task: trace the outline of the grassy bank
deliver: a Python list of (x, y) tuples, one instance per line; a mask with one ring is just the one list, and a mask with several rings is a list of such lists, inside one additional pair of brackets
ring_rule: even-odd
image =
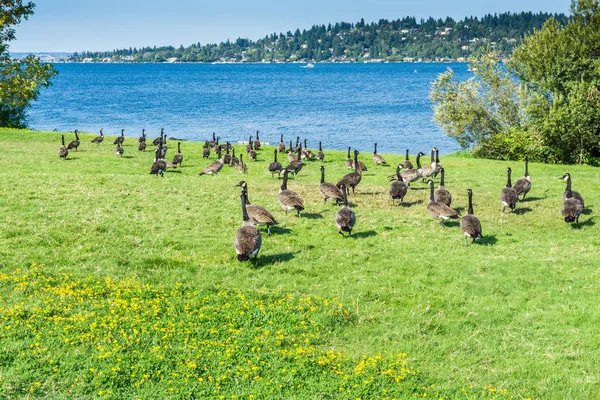
[[(369, 168), (351, 201), (358, 220), (352, 239), (339, 236), (333, 220), (338, 207), (323, 203), (318, 190), (320, 162), (310, 162), (288, 186), (303, 196), (307, 207), (303, 217), (285, 216), (277, 200), (279, 181), (265, 171), (273, 149), (263, 149), (245, 177), (226, 166), (217, 178), (197, 174), (210, 161), (202, 160), (200, 143), (182, 142), (183, 168), (169, 171), (162, 178), (149, 175), (153, 152), (138, 153), (136, 139), (126, 138), (124, 158), (115, 158), (111, 137), (98, 146), (90, 144), (91, 136), (82, 136), (82, 147), (65, 161), (57, 157), (61, 134), (0, 130), (3, 168), (0, 172), (0, 298), (0, 394), (9, 397), (141, 396), (206, 397), (266, 398), (276, 393), (283, 398), (410, 398), (426, 394), (444, 398), (473, 397), (594, 398), (600, 391), (600, 307), (598, 240), (595, 211), (600, 171), (591, 167), (529, 164), (534, 188), (513, 214), (501, 216), (499, 194), (509, 165), (518, 179), (524, 171), (521, 164), (443, 156), (447, 187), (454, 196), (453, 205), (466, 213), (466, 188), (473, 188), (475, 213), (481, 220), (485, 238), (467, 248), (456, 222), (444, 229), (426, 213), (427, 185), (415, 182), (402, 207), (391, 207), (386, 176), (393, 173), (393, 167), (374, 167), (368, 153), (360, 156)], [(280, 222), (264, 240), (257, 268), (236, 260), (232, 239), (241, 222), (238, 181), (248, 181), (250, 201), (268, 208)], [(567, 225), (560, 216), (564, 183), (557, 178), (570, 171), (574, 186), (586, 199), (586, 212), (576, 226)], [(334, 182), (349, 171), (344, 167), (345, 152), (326, 151), (326, 181)], [(384, 155), (395, 166), (404, 156)]]

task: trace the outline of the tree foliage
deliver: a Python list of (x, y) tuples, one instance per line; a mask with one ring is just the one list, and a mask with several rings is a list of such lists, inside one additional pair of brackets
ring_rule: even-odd
[(11, 59), (9, 53), (9, 42), (15, 40), (15, 33), (14, 26), (33, 14), (34, 3), (28, 2), (24, 4), (22, 0), (0, 0), (0, 127), (24, 127), (25, 123), (26, 110), (32, 101), (39, 97), (40, 88), (50, 86), (50, 79), (57, 73), (51, 64), (43, 64), (36, 57), (31, 56), (18, 60)]
[(471, 146), (476, 155), (507, 159), (522, 158), (526, 154), (541, 161), (568, 163), (597, 163), (600, 155), (599, 141), (600, 134), (600, 7), (597, 0), (574, 0), (571, 8), (573, 16), (567, 25), (563, 26), (553, 18), (549, 19), (540, 30), (525, 38), (524, 42), (516, 48), (506, 67), (500, 66), (492, 53), (470, 63), (474, 71), (474, 77), (464, 82), (457, 82), (451, 70), (441, 75), (432, 87), (431, 98), (436, 103), (434, 117), (448, 135), (456, 138), (460, 145), (466, 148)]

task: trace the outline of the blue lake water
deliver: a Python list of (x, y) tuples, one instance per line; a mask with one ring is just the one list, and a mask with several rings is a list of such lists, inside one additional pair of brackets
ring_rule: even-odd
[(386, 153), (402, 153), (407, 146), (413, 154), (437, 146), (443, 154), (460, 149), (455, 141), (447, 137), (432, 120), (432, 104), (428, 97), (432, 81), (449, 67), (455, 70), (458, 79), (470, 77), (466, 64), (418, 63), (393, 64), (316, 64), (314, 68), (303, 68), (297, 64), (216, 65), (206, 64), (58, 64), (59, 75), (54, 79), (54, 85), (45, 90), (29, 112), (28, 125), (34, 129), (47, 130), (98, 132), (101, 126), (106, 134), (118, 134), (123, 127), (127, 136), (139, 136), (143, 127), (154, 138), (163, 126), (167, 135), (190, 140), (207, 140), (215, 131), (222, 141), (246, 140), (259, 129), (261, 141), (278, 142), (282, 133), (286, 142), (299, 136), (308, 139), (309, 148), (316, 148), (321, 140), (325, 148), (344, 149), (348, 146), (371, 152), (374, 141), (378, 143), (378, 151)]

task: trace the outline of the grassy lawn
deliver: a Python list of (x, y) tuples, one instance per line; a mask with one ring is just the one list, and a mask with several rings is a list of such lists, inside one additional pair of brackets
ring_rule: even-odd
[[(201, 143), (182, 142), (183, 168), (168, 171), (163, 178), (149, 175), (154, 152), (137, 152), (137, 139), (126, 137), (124, 158), (116, 158), (110, 136), (100, 146), (90, 143), (92, 135), (81, 135), (82, 146), (66, 160), (59, 159), (60, 134), (0, 129), (0, 182), (0, 397), (19, 397), (210, 398), (417, 398), (521, 398), (572, 399), (597, 398), (600, 388), (600, 253), (595, 200), (600, 197), (599, 168), (529, 163), (533, 188), (514, 213), (501, 216), (499, 194), (506, 182), (506, 167), (513, 167), (513, 182), (523, 175), (523, 164), (448, 156), (441, 158), (454, 207), (466, 214), (467, 188), (472, 188), (475, 212), (482, 222), (484, 238), (468, 248), (455, 221), (443, 228), (427, 214), (428, 186), (416, 181), (400, 207), (391, 207), (387, 178), (396, 168), (373, 166), (370, 152), (358, 156), (369, 168), (350, 201), (358, 219), (351, 239), (339, 236), (333, 219), (339, 207), (324, 203), (318, 190), (320, 162), (309, 162), (287, 187), (304, 197), (306, 209), (301, 218), (284, 215), (277, 198), (280, 182), (267, 172), (273, 148), (263, 148), (245, 176), (226, 166), (217, 177), (197, 175), (210, 161), (201, 159)], [(266, 207), (280, 222), (267, 238), (265, 227), (258, 265), (237, 262), (232, 240), (241, 223), (238, 181), (247, 180), (250, 202)], [(586, 199), (586, 210), (578, 225), (565, 224), (560, 213), (565, 182), (557, 179), (569, 171), (574, 187)], [(334, 183), (346, 173), (344, 152), (328, 151), (324, 140), (326, 180)], [(394, 167), (404, 156), (383, 154)], [(170, 142), (169, 159), (175, 154), (176, 143)], [(238, 155), (244, 146), (235, 145)]]

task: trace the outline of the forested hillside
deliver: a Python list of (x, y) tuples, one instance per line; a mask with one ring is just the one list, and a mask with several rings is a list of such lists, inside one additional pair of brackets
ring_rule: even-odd
[(544, 13), (523, 12), (488, 15), (481, 18), (468, 17), (456, 22), (453, 18), (420, 20), (410, 17), (390, 21), (383, 19), (378, 22), (367, 23), (363, 20), (357, 23), (342, 22), (326, 25), (316, 25), (307, 30), (267, 35), (257, 41), (241, 38), (216, 44), (195, 43), (187, 47), (159, 47), (133, 48), (101, 52), (88, 52), (76, 53), (71, 57), (71, 61), (142, 62), (291, 62), (298, 61), (309, 62), (329, 61), (333, 62), (392, 61), (403, 61), (458, 60), (478, 55), (488, 50), (494, 50), (505, 56), (509, 55), (528, 33), (540, 28), (547, 19), (554, 16), (562, 26), (568, 21), (569, 16)]

